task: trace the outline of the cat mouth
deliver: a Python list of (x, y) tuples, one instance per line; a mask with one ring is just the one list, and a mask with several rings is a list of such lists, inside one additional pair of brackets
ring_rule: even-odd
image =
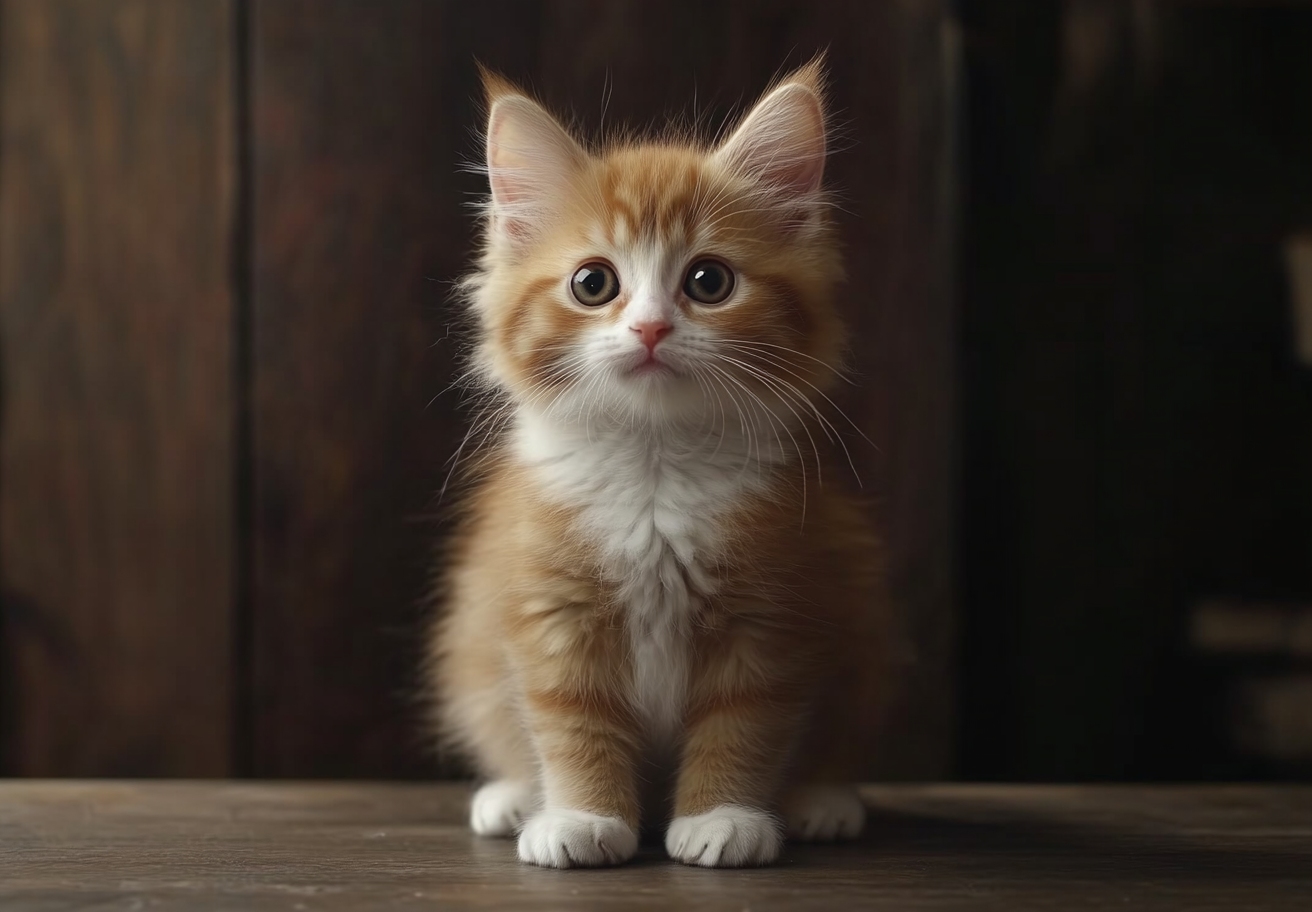
[(655, 375), (666, 374), (674, 374), (673, 369), (666, 364), (655, 360), (648, 360), (631, 369), (630, 374), (637, 376)]
[(630, 367), (627, 371), (628, 375), (638, 377), (667, 375), (672, 377), (678, 373), (668, 362), (660, 359), (653, 353), (649, 352), (645, 359)]

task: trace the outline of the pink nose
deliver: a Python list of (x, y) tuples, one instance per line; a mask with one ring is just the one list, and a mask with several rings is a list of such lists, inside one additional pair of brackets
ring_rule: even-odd
[(659, 341), (671, 331), (673, 327), (668, 322), (660, 321), (651, 321), (649, 322), (641, 322), (631, 327), (632, 331), (639, 334), (643, 343), (649, 351), (653, 351)]

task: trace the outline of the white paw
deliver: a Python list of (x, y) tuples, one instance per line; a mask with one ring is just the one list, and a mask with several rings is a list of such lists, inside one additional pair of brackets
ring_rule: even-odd
[(536, 799), (535, 789), (531, 783), (514, 780), (499, 780), (484, 785), (476, 791), (471, 801), (470, 818), (471, 829), (477, 834), (485, 836), (508, 836), (532, 813)]
[(802, 841), (819, 842), (856, 838), (864, 828), (866, 810), (855, 788), (840, 786), (811, 786), (798, 789), (789, 797), (785, 809), (789, 836)]
[(723, 805), (703, 814), (674, 818), (667, 831), (665, 845), (670, 857), (683, 863), (711, 867), (739, 867), (769, 864), (777, 858), (783, 842), (776, 819), (761, 810), (733, 805)]
[(591, 867), (622, 864), (634, 855), (638, 845), (638, 834), (620, 818), (602, 816), (583, 811), (570, 809), (547, 809), (530, 818), (521, 831), (518, 842), (518, 854), (521, 861), (548, 867)]

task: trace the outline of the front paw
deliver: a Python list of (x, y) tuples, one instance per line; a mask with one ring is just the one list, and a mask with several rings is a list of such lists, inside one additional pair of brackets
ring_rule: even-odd
[(521, 831), (518, 843), (518, 854), (521, 861), (543, 866), (561, 868), (617, 865), (629, 860), (635, 854), (638, 843), (637, 833), (624, 820), (571, 809), (548, 809), (530, 818)]
[(864, 828), (866, 812), (863, 802), (855, 788), (848, 786), (805, 786), (797, 789), (786, 801), (785, 808), (789, 836), (800, 841), (821, 842), (856, 838)]
[(487, 836), (509, 836), (531, 812), (536, 801), (536, 791), (532, 783), (514, 780), (498, 780), (484, 785), (476, 791), (471, 801), (470, 816), (471, 829), (477, 834)]
[(756, 809), (732, 805), (722, 805), (704, 814), (674, 818), (667, 832), (665, 849), (671, 858), (686, 864), (710, 867), (738, 867), (766, 865), (777, 859), (783, 842), (777, 822), (771, 815)]

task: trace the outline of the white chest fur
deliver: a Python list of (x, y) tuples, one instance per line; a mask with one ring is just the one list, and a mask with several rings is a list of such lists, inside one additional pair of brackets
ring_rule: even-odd
[(632, 657), (632, 702), (647, 717), (657, 738), (675, 733), (681, 721), (687, 677), (687, 632), (703, 599), (717, 589), (711, 569), (723, 544), (723, 518), (745, 495), (763, 484), (756, 453), (745, 440), (693, 430), (569, 425), (539, 416), (520, 414), (515, 442), (520, 458), (536, 469), (547, 495), (580, 510), (578, 531), (598, 547), (604, 573), (616, 586), (624, 604)]

